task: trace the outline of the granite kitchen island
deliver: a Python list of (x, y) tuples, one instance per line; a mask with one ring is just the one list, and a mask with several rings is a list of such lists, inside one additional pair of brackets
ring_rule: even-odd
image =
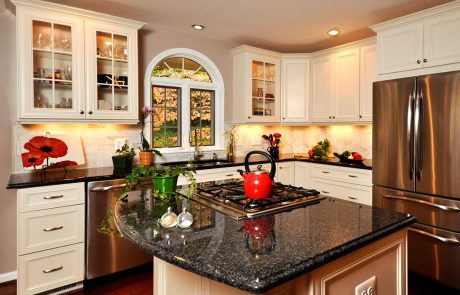
[[(126, 202), (118, 201), (115, 210), (115, 222), (119, 230), (124, 236), (154, 257), (154, 291), (155, 295), (176, 294), (329, 294), (354, 295), (356, 286), (375, 277), (377, 294), (406, 294), (406, 227), (416, 220), (412, 216), (333, 198), (323, 198), (307, 206), (250, 219), (238, 220), (180, 195), (164, 200), (152, 198), (151, 189), (130, 192)], [(160, 227), (158, 220), (169, 206), (178, 215), (184, 207), (195, 217), (192, 226), (186, 229)]]

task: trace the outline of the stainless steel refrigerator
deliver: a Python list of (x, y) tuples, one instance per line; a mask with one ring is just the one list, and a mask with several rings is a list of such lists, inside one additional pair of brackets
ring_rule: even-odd
[(409, 270), (430, 277), (460, 290), (460, 71), (377, 82), (373, 86), (373, 205), (411, 214), (417, 217), (417, 223), (410, 228), (408, 250)]

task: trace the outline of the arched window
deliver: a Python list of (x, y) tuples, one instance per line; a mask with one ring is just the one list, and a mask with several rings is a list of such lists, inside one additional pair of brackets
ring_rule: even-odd
[(159, 148), (164, 152), (190, 151), (197, 144), (203, 146), (203, 150), (214, 150), (223, 148), (223, 127), (224, 86), (222, 76), (214, 63), (201, 53), (188, 49), (177, 48), (162, 52), (151, 61), (147, 69), (145, 79), (145, 90), (146, 96), (145, 105), (155, 108), (148, 126), (151, 145), (155, 148)]

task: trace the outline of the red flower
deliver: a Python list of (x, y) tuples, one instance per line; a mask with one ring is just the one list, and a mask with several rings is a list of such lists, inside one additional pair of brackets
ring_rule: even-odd
[(31, 152), (41, 153), (44, 157), (55, 158), (63, 157), (67, 154), (68, 148), (66, 144), (61, 140), (54, 138), (50, 138), (43, 136), (36, 136), (29, 140), (23, 147), (27, 149)]
[(42, 165), (44, 161), (45, 157), (43, 154), (44, 153), (32, 151), (30, 152), (21, 154), (22, 157), (23, 167), (30, 167), (40, 165)]
[(70, 166), (76, 166), (78, 165), (77, 162), (68, 160), (63, 160), (65, 161), (62, 161), (50, 164), (47, 168), (62, 168)]
[(274, 133), (273, 136), (275, 138), (280, 138), (281, 136), (281, 134), (279, 133)]

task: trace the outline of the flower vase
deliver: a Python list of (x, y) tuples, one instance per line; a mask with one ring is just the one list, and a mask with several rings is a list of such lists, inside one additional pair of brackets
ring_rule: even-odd
[(144, 166), (149, 166), (153, 165), (153, 152), (151, 151), (140, 151), (139, 154), (140, 164)]
[(279, 147), (277, 146), (271, 146), (267, 148), (268, 153), (269, 153), (272, 158), (277, 159), (279, 158)]

